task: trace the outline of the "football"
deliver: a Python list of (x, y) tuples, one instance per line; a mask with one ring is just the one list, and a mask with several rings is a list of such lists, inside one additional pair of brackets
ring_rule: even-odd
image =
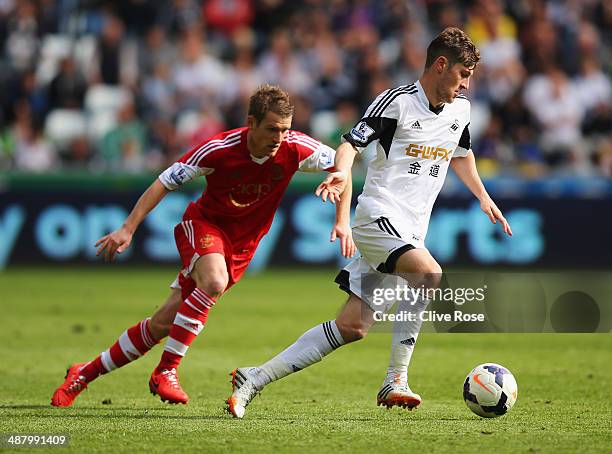
[(479, 416), (487, 418), (492, 418), (501, 416), (505, 414), (512, 408), (516, 401), (518, 394), (518, 389), (516, 381), (514, 377), (510, 371), (501, 365), (493, 363), (486, 363), (477, 366), (468, 374), (465, 380), (463, 390), (463, 396), (467, 406), (473, 412)]

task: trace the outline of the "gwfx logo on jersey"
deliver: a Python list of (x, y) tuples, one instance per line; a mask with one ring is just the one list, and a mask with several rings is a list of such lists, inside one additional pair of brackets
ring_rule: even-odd
[(410, 144), (406, 149), (406, 155), (413, 157), (421, 157), (424, 159), (430, 159), (435, 160), (439, 158), (444, 158), (447, 162), (449, 159), (449, 155), (451, 150), (440, 147), (422, 145), (414, 144)]

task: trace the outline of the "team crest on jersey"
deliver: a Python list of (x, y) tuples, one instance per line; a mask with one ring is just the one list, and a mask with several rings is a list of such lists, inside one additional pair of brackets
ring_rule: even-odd
[(451, 133), (455, 133), (459, 132), (460, 127), (459, 122), (457, 119), (455, 119), (453, 124), (451, 125), (449, 129)]
[(233, 187), (228, 195), (229, 200), (232, 205), (238, 208), (245, 208), (254, 204), (266, 196), (271, 192), (273, 185), (266, 183), (242, 183), (234, 187)]
[(212, 236), (213, 235), (207, 234), (200, 238), (200, 246), (202, 249), (206, 249), (212, 246), (214, 240)]
[(375, 132), (365, 121), (361, 121), (351, 130), (350, 135), (357, 141), (363, 143), (367, 142), (368, 138)]
[(284, 170), (282, 165), (278, 164), (272, 164), (270, 172), (272, 181), (278, 181), (283, 179), (284, 177)]

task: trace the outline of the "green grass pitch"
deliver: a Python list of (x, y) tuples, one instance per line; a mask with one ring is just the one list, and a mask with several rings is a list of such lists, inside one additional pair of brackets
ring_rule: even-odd
[[(247, 277), (219, 302), (181, 367), (181, 382), (192, 399), (188, 406), (169, 406), (149, 394), (147, 380), (161, 353), (160, 345), (140, 360), (94, 382), (71, 409), (55, 409), (48, 404), (54, 388), (61, 383), (68, 363), (90, 359), (108, 347), (124, 329), (150, 314), (166, 298), (167, 286), (174, 276), (172, 269), (132, 269), (117, 265), (94, 269), (15, 269), (0, 273), (0, 296), (3, 322), (0, 337), (2, 356), (0, 396), (0, 433), (70, 433), (70, 452), (204, 452), (337, 451), (360, 452), (391, 451), (417, 452), (611, 452), (612, 338), (608, 335), (568, 335), (422, 334), (410, 368), (410, 386), (425, 398), (421, 408), (414, 412), (376, 407), (375, 398), (387, 365), (390, 334), (374, 333), (362, 342), (339, 349), (321, 363), (267, 387), (250, 405), (244, 420), (233, 420), (222, 408), (230, 389), (228, 372), (236, 366), (257, 365), (284, 348), (309, 327), (334, 317), (345, 297), (331, 282), (335, 271), (272, 271)], [(473, 365), (492, 360), (508, 367), (516, 375), (520, 393), (514, 409), (501, 419), (483, 420), (469, 412), (462, 399), (462, 382)]]

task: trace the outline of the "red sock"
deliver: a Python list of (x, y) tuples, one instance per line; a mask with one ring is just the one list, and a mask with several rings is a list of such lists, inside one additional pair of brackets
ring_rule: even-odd
[(159, 364), (156, 369), (158, 372), (165, 369), (177, 368), (180, 362), (188, 350), (189, 346), (201, 331), (206, 322), (210, 308), (215, 304), (215, 300), (205, 293), (202, 289), (196, 288), (180, 306), (172, 326), (170, 330), (167, 342)]
[(153, 337), (150, 331), (150, 318), (147, 318), (126, 330), (112, 346), (81, 369), (80, 373), (88, 383), (101, 375), (123, 366), (139, 358), (151, 349), (157, 342)]

